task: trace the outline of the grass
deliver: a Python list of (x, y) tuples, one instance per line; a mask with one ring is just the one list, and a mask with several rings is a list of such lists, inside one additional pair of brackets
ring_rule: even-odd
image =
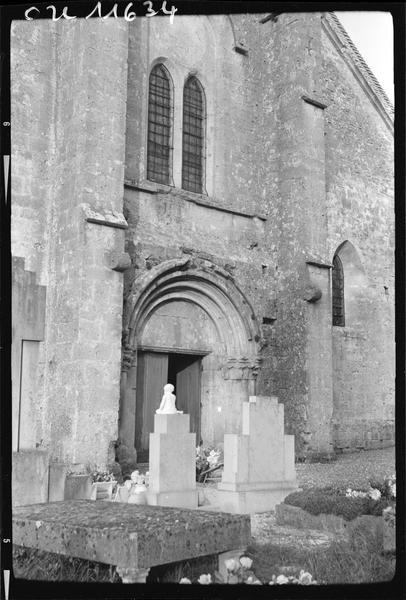
[(371, 583), (389, 581), (395, 576), (395, 561), (393, 555), (383, 554), (372, 535), (359, 534), (352, 543), (341, 541), (335, 541), (328, 547), (308, 549), (297, 547), (280, 546), (272, 543), (259, 546), (251, 545), (247, 553), (254, 561), (253, 568), (258, 578), (263, 582), (267, 582), (275, 575), (282, 573), (286, 575), (296, 574), (302, 569), (311, 573), (314, 579), (320, 584), (340, 584)]
[[(44, 581), (64, 581), (85, 582), (120, 583), (121, 579), (113, 566), (92, 561), (68, 557), (53, 553), (13, 546), (13, 569), (15, 578)], [(214, 573), (218, 566), (216, 556), (207, 556), (150, 568), (147, 583), (159, 583), (178, 582), (183, 576), (195, 581), (203, 573)]]
[(291, 493), (284, 500), (285, 504), (298, 507), (313, 515), (326, 514), (331, 514), (340, 516), (349, 521), (361, 515), (373, 515), (378, 516), (382, 515), (382, 511), (390, 504), (389, 500), (383, 497), (378, 500), (374, 500), (369, 497), (345, 497), (345, 490), (330, 487), (328, 488), (313, 488)]
[[(283, 546), (276, 543), (251, 545), (247, 554), (254, 560), (253, 569), (260, 580), (267, 583), (275, 573), (296, 574), (302, 569), (309, 571), (319, 583), (352, 583), (390, 581), (395, 573), (395, 562), (392, 556), (382, 554), (373, 538), (369, 538), (364, 532), (354, 543), (335, 541), (327, 548), (305, 548), (297, 546)], [(297, 465), (299, 485), (304, 488), (322, 487), (334, 484), (357, 489), (368, 484), (370, 477), (381, 479), (394, 471), (394, 448), (390, 448), (380, 451), (373, 451), (340, 457), (334, 464), (305, 464)], [(15, 547), (13, 551), (13, 567), (15, 576), (19, 578), (50, 581), (107, 582), (117, 583), (121, 581), (113, 566), (32, 550)], [(178, 582), (182, 576), (194, 581), (203, 573), (214, 573), (214, 566), (207, 557), (151, 569), (149, 582)]]
[[(281, 546), (273, 543), (262, 545), (251, 545), (245, 553), (253, 559), (253, 569), (257, 577), (264, 583), (268, 583), (274, 574), (297, 575), (301, 569), (310, 572), (319, 584), (334, 584), (367, 583), (389, 581), (395, 576), (395, 561), (392, 555), (383, 554), (372, 536), (368, 537), (364, 533), (358, 535), (352, 543), (335, 541), (327, 548), (306, 549), (299, 547)], [(70, 558), (50, 553), (14, 547), (13, 554), (13, 565), (14, 573), (17, 578), (51, 581), (104, 582), (119, 583), (121, 580), (112, 566), (74, 558)], [(148, 579), (148, 583), (178, 582), (184, 576), (195, 582), (201, 573), (213, 573), (217, 566), (214, 557), (203, 557), (198, 559), (152, 568)]]
[(13, 546), (13, 571), (16, 578), (45, 581), (101, 582), (116, 583), (121, 581), (114, 567), (109, 565), (60, 555), (53, 553)]

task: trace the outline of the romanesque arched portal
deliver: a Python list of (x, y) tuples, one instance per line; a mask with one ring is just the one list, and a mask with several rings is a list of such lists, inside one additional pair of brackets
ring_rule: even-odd
[(185, 258), (169, 260), (154, 267), (135, 280), (125, 306), (124, 325), (124, 351), (120, 423), (120, 440), (127, 448), (137, 447), (138, 459), (146, 460), (149, 435), (153, 425), (153, 414), (159, 404), (163, 384), (169, 381), (175, 385), (179, 408), (190, 414), (192, 427), (205, 444), (221, 443), (224, 433), (239, 430), (241, 404), (248, 395), (255, 393), (255, 380), (259, 364), (257, 342), (259, 338), (259, 329), (251, 306), (228, 272), (208, 261)]

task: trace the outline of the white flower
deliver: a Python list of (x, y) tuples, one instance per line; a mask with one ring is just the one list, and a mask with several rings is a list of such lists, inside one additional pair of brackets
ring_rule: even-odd
[(281, 574), (276, 579), (276, 584), (285, 584), (289, 583), (289, 581), (287, 577), (285, 575)]
[(252, 565), (253, 562), (252, 559), (246, 556), (242, 556), (240, 559), (240, 563), (243, 568), (246, 569), (250, 569)]
[(390, 487), (390, 492), (393, 497), (396, 498), (396, 483), (393, 483)]
[(220, 453), (212, 449), (207, 457), (207, 462), (208, 462), (210, 466), (214, 466), (218, 463), (220, 455)]
[(131, 480), (136, 483), (138, 482), (139, 472), (140, 471), (136, 470), (132, 472), (130, 478), (131, 476)]
[(381, 492), (377, 489), (371, 489), (369, 492), (369, 497), (374, 500), (379, 500), (381, 497)]
[(198, 583), (200, 584), (210, 584), (212, 583), (210, 574), (203, 574), (199, 576)]
[(236, 560), (234, 559), (229, 559), (224, 561), (224, 563), (227, 570), (228, 571), (232, 573), (233, 572), (238, 570), (239, 566)]
[(365, 492), (353, 490), (351, 488), (347, 488), (345, 496), (348, 497), (355, 498), (359, 497), (362, 498), (367, 496), (368, 494)]
[(132, 486), (132, 482), (131, 480), (126, 480), (124, 483), (124, 485), (129, 491)]
[(303, 570), (301, 570), (300, 573), (298, 583), (304, 585), (310, 585), (312, 582), (312, 576), (310, 573), (306, 572)]
[[(258, 579), (252, 576), (250, 576), (246, 579), (245, 583), (247, 584), (256, 585), (262, 585), (261, 581)], [(273, 582), (272, 583), (273, 585)]]
[(192, 583), (191, 580), (185, 577), (184, 577), (178, 582), (181, 584), (190, 584)]

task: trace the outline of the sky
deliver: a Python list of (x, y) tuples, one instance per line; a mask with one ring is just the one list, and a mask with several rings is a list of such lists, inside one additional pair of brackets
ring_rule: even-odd
[(371, 70), (385, 91), (392, 104), (394, 101), (393, 76), (393, 27), (392, 16), (386, 12), (378, 12), (367, 11), (363, 12), (335, 12), (360, 53)]

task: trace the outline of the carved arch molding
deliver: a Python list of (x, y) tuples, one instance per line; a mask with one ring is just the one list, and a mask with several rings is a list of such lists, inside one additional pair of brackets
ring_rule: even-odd
[(189, 257), (162, 262), (137, 278), (133, 284), (125, 305), (123, 329), (123, 371), (134, 364), (136, 359), (137, 343), (149, 318), (158, 308), (167, 303), (180, 300), (191, 302), (203, 309), (214, 324), (219, 338), (226, 348), (227, 360), (225, 364), (219, 366), (223, 371), (224, 379), (248, 379), (255, 378), (260, 367), (259, 348), (260, 330), (251, 304), (235, 283), (229, 272), (206, 260), (194, 260)]

